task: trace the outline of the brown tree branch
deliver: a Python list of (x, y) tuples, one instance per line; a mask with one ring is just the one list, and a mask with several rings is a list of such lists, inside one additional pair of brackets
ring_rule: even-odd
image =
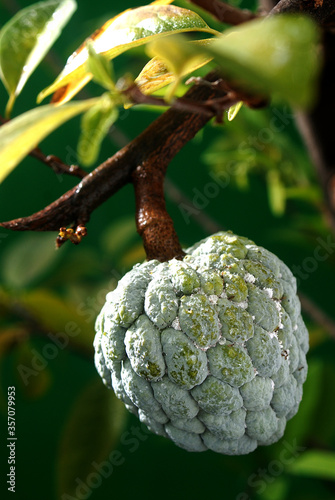
[(331, 337), (335, 340), (335, 321), (331, 318), (313, 302), (310, 298), (299, 292), (299, 298), (301, 303), (302, 309), (316, 324), (318, 324), (326, 330)]
[[(131, 173), (139, 166), (146, 162), (153, 162), (162, 157), (167, 165), (177, 153), (208, 121), (215, 113), (214, 108), (211, 114), (192, 113), (173, 109), (169, 109), (155, 121), (141, 134), (129, 144), (90, 173), (76, 186), (44, 209), (31, 216), (17, 219), (0, 224), (4, 228), (20, 231), (28, 230), (41, 231), (59, 231), (59, 228), (73, 223), (74, 225), (85, 224), (89, 219), (91, 212), (127, 183), (132, 182)], [(192, 87), (185, 96), (188, 100), (201, 102), (225, 96), (225, 92), (219, 88), (205, 85)], [(220, 77), (215, 71), (207, 76), (208, 81), (215, 81)]]
[(319, 26), (326, 27), (334, 26), (335, 4), (334, 0), (280, 0), (271, 11), (271, 14), (284, 13), (299, 13), (306, 14), (313, 18)]
[(148, 260), (156, 259), (162, 262), (167, 261), (173, 258), (181, 259), (184, 255), (177, 235), (174, 228), (172, 219), (167, 212), (164, 195), (164, 179), (167, 166), (165, 159), (155, 156), (144, 162), (134, 170), (132, 177), (136, 199), (136, 218), (137, 230), (142, 239)]
[[(0, 224), (4, 227), (16, 230), (58, 230), (71, 223), (75, 226), (84, 225), (89, 219), (91, 212), (125, 184), (134, 181), (138, 201), (138, 228), (145, 240), (145, 246), (149, 254), (162, 260), (180, 255), (180, 246), (176, 245), (177, 238), (174, 232), (172, 222), (165, 210), (165, 202), (158, 199), (163, 198), (163, 179), (167, 165), (184, 144), (213, 116), (220, 117), (224, 109), (237, 101), (237, 93), (227, 94), (227, 89), (220, 88), (220, 86), (195, 86), (186, 95), (186, 99), (177, 99), (169, 110), (157, 120), (137, 138), (101, 165), (90, 174), (84, 177), (78, 186), (69, 191), (49, 206), (34, 215)], [(167, 225), (171, 246), (167, 256), (159, 253), (154, 246), (154, 235), (158, 235), (157, 226), (160, 222)], [(133, 92), (132, 98), (134, 102), (149, 102), (145, 99), (157, 99)], [(204, 7), (222, 5), (226, 5), (216, 1), (208, 0), (201, 2)], [(57, 168), (57, 160), (50, 156), (52, 165)], [(151, 194), (148, 188), (148, 182), (144, 183), (144, 178), (152, 184)], [(153, 202), (157, 213), (153, 213), (150, 207)], [(152, 186), (156, 186), (156, 193), (160, 193), (154, 200), (155, 190)], [(280, 2), (286, 8), (288, 3)], [(145, 213), (148, 220), (143, 219)], [(136, 168), (137, 174), (132, 175)], [(236, 19), (230, 22), (238, 23)], [(220, 75), (215, 74), (215, 80)]]
[(37, 159), (49, 167), (57, 174), (65, 174), (77, 177), (83, 179), (88, 173), (82, 169), (78, 166), (74, 165), (70, 165), (65, 164), (62, 160), (55, 156), (51, 155), (45, 156), (39, 148), (37, 147), (30, 152), (29, 155)]
[(249, 21), (258, 16), (247, 9), (241, 9), (237, 8), (219, 0), (188, 0), (192, 3), (200, 7), (213, 15), (218, 21), (232, 25), (238, 25), (245, 22)]

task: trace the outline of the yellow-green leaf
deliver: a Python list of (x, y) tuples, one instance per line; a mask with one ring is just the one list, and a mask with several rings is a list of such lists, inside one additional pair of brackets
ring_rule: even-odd
[(213, 39), (200, 40), (184, 43), (184, 38), (180, 35), (173, 35), (154, 41), (148, 45), (147, 51), (150, 56), (154, 56), (143, 69), (135, 81), (140, 89), (143, 93), (150, 94), (171, 83), (174, 83), (167, 98), (172, 97), (174, 92), (182, 78), (211, 61), (213, 58), (198, 51), (198, 47), (209, 45)]
[(267, 173), (267, 179), (268, 193), (270, 206), (272, 211), (275, 216), (281, 216), (285, 213), (286, 198), (285, 187), (282, 181), (278, 170), (272, 169)]
[(240, 110), (243, 104), (243, 101), (239, 101), (239, 102), (230, 107), (227, 114), (228, 118), (228, 121), (232, 121), (236, 116)]
[(91, 42), (87, 45), (88, 53), (88, 59), (87, 63), (88, 71), (92, 74), (94, 81), (102, 86), (108, 90), (115, 91), (114, 77), (112, 69), (112, 63), (110, 63), (106, 57), (100, 54), (97, 54)]
[[(95, 51), (104, 55), (111, 60), (122, 53), (128, 50), (153, 41), (166, 35), (194, 31), (206, 32), (212, 34), (217, 32), (211, 29), (199, 15), (192, 11), (171, 5), (157, 4), (127, 10), (118, 16), (108, 21), (92, 35), (91, 40)], [(54, 83), (39, 94), (38, 98), (39, 102), (47, 96), (75, 81), (76, 85), (80, 86), (82, 79), (87, 78), (87, 69), (86, 64), (88, 57), (87, 43), (84, 43), (69, 59), (64, 69)], [(65, 102), (68, 98), (67, 94), (63, 92), (57, 102)]]
[(113, 123), (117, 120), (119, 111), (107, 94), (104, 99), (100, 99), (98, 103), (87, 111), (83, 116), (81, 122), (81, 133), (78, 144), (78, 156), (81, 164), (85, 166), (91, 166), (96, 160), (99, 153), (101, 144)]
[(173, 3), (174, 0), (156, 0), (152, 2), (151, 1), (150, 5), (168, 5), (172, 3)]
[(42, 140), (58, 127), (73, 117), (89, 109), (96, 103), (98, 99), (91, 99), (84, 101), (74, 102), (61, 107), (51, 104), (36, 108), (21, 115), (7, 123), (0, 128), (0, 183), (28, 153)]
[(314, 477), (326, 480), (335, 480), (335, 453), (329, 451), (319, 450), (311, 450), (305, 452), (287, 467), (288, 472), (292, 474), (304, 476)]
[(59, 35), (63, 27), (68, 21), (77, 7), (75, 0), (52, 0), (34, 4), (18, 12), (2, 29), (0, 33), (0, 77), (4, 84), (10, 96), (6, 112), (7, 116), (9, 115), (15, 100), (19, 94), (30, 76)]

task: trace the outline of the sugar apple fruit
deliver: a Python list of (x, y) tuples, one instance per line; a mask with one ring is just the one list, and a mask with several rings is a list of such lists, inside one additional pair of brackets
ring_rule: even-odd
[(302, 395), (302, 387), (307, 375), (306, 353), (308, 349), (308, 333), (300, 313), (300, 303), (296, 293), (296, 280), (286, 265), (275, 255), (246, 238), (227, 232), (220, 232), (203, 240), (186, 250), (186, 255), (182, 261), (174, 259), (163, 263), (153, 260), (138, 264), (120, 280), (116, 289), (109, 293), (96, 323), (95, 362), (98, 372), (107, 386), (113, 388), (118, 398), (154, 433), (170, 438), (179, 446), (189, 451), (203, 451), (208, 449), (228, 455), (250, 454), (258, 445), (270, 445), (282, 437), (287, 421), (296, 414)]

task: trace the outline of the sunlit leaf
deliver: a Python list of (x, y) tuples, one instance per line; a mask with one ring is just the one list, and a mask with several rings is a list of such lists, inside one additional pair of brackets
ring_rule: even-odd
[(233, 121), (234, 119), (237, 115), (241, 108), (243, 104), (243, 101), (241, 101), (237, 103), (229, 108), (227, 115), (228, 117), (228, 121)]
[(151, 1), (150, 5), (168, 5), (172, 3), (173, 3), (174, 0), (156, 0), (152, 2)]
[[(159, 57), (153, 57), (144, 67), (138, 76), (135, 80), (135, 82), (143, 94), (150, 94), (175, 81), (176, 79), (176, 75), (166, 62), (165, 62)], [(180, 75), (182, 77), (186, 76), (208, 63), (213, 59), (205, 54), (200, 54), (187, 62), (181, 70)], [(205, 45), (211, 43), (212, 39), (205, 40), (200, 40), (189, 42), (190, 46), (199, 45)]]
[(52, 0), (34, 4), (18, 12), (2, 29), (0, 33), (0, 76), (10, 96), (6, 112), (8, 117), (15, 101), (30, 76), (40, 62), (58, 37), (62, 29), (71, 17), (77, 6), (75, 0)]
[[(79, 478), (85, 483), (88, 476), (93, 472), (97, 475), (108, 474), (108, 470), (113, 470), (113, 449), (122, 430), (123, 426), (125, 409), (123, 404), (98, 379), (86, 387), (86, 388), (75, 402), (64, 429), (58, 453), (57, 476), (57, 488), (59, 492), (59, 498), (74, 494), (78, 484), (77, 479)], [(109, 459), (110, 455), (112, 464)]]
[[(161, 5), (157, 4), (127, 10), (107, 22), (91, 36), (91, 41), (96, 52), (102, 54), (111, 59), (128, 50), (150, 42), (172, 33), (176, 34), (185, 32), (196, 31), (218, 34), (208, 26), (199, 15), (189, 10), (171, 5)], [(38, 98), (39, 102), (48, 95), (76, 80), (76, 85), (80, 86), (82, 78), (87, 78), (87, 71), (86, 64), (88, 56), (87, 43), (85, 42), (69, 59), (64, 69), (54, 83), (39, 94)], [(66, 89), (62, 93), (61, 99), (57, 99), (58, 103), (68, 101)]]
[(89, 109), (96, 103), (98, 99), (91, 99), (85, 101), (75, 102), (59, 107), (52, 104), (36, 108), (21, 115), (7, 123), (0, 128), (0, 183), (34, 147), (54, 130), (73, 117)]
[(321, 450), (310, 450), (305, 452), (287, 467), (288, 472), (292, 474), (313, 477), (328, 480), (335, 480), (335, 453)]
[(303, 185), (301, 186), (297, 186), (286, 188), (286, 197), (293, 199), (299, 199), (308, 201), (311, 203), (321, 203), (322, 199), (322, 192), (319, 186), (313, 185)]
[(34, 283), (48, 271), (60, 255), (55, 248), (55, 234), (40, 234), (28, 233), (19, 238), (14, 240), (13, 244), (8, 246), (2, 257), (2, 274), (3, 282), (8, 286), (14, 288), (24, 288)]
[[(33, 318), (46, 331), (51, 333), (51, 335), (60, 335), (60, 339), (64, 349), (68, 346), (76, 346), (87, 352), (93, 352), (94, 324), (93, 318), (96, 314), (95, 310), (92, 311), (92, 306), (86, 303), (77, 305), (73, 303), (68, 302), (49, 291), (44, 289), (37, 289), (30, 292), (20, 294), (15, 297), (15, 302), (21, 307), (28, 312), (29, 316)], [(92, 321), (88, 321), (87, 317), (92, 317)], [(53, 342), (55, 337), (50, 337)]]
[(88, 52), (88, 56), (87, 67), (89, 72), (93, 75), (93, 79), (102, 86), (109, 90), (114, 90), (115, 87), (112, 72), (111, 64), (106, 57), (100, 54), (97, 54), (91, 42), (87, 45)]
[(225, 31), (223, 35), (215, 40), (206, 50), (213, 55), (216, 61), (225, 74), (237, 84), (248, 91), (280, 98), (297, 106), (305, 107), (311, 105), (316, 88), (316, 82), (320, 67), (320, 54), (318, 48), (319, 35), (313, 22), (308, 18), (292, 15), (284, 14), (261, 20), (252, 21)]
[[(63, 87), (61, 87), (57, 90), (55, 92), (52, 98), (51, 102), (59, 104), (62, 104), (71, 100), (74, 96), (78, 94), (83, 87), (92, 80), (92, 73), (88, 73), (78, 79), (73, 80)], [(43, 99), (38, 99), (39, 102)]]
[(85, 166), (90, 166), (95, 162), (99, 154), (101, 144), (113, 123), (118, 119), (118, 110), (107, 94), (104, 99), (100, 99), (98, 103), (84, 114), (81, 121), (81, 133), (78, 144), (78, 155), (80, 163)]
[[(165, 75), (165, 85), (173, 81), (173, 86), (169, 88), (169, 92), (165, 97), (168, 102), (172, 98), (183, 76), (208, 63), (212, 59), (202, 53), (198, 54), (197, 46), (202, 45), (208, 45), (212, 40), (197, 41), (197, 45), (194, 43), (186, 43), (185, 38), (180, 35), (175, 35), (159, 39), (149, 44), (147, 49), (148, 55), (153, 56), (159, 60), (163, 61), (167, 69), (167, 75)], [(158, 85), (155, 90), (161, 87), (160, 83), (162, 80), (162, 68), (158, 67)], [(144, 76), (145, 80), (156, 78), (152, 72)], [(153, 88), (151, 83), (151, 89)], [(171, 79), (171, 74), (173, 78)]]
[(282, 216), (285, 212), (286, 198), (285, 187), (282, 182), (279, 171), (272, 169), (267, 173), (267, 181), (269, 201), (270, 206), (272, 211), (274, 215), (278, 216)]

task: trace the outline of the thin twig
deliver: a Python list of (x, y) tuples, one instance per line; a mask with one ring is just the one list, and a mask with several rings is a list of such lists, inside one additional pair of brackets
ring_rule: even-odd
[[(211, 87), (210, 82), (202, 80), (204, 82), (213, 89), (214, 87), (218, 90), (222, 90), (225, 95), (219, 97), (206, 100), (202, 102), (183, 97), (177, 98), (172, 101), (170, 105), (170, 108), (175, 110), (202, 114), (207, 117), (212, 118), (214, 114), (220, 123), (222, 122), (222, 115), (224, 111), (241, 100), (240, 96), (235, 92), (230, 92), (226, 95), (226, 89), (219, 87), (215, 85)], [(150, 95), (143, 94), (137, 85), (133, 84), (123, 92), (134, 104), (141, 104), (154, 105), (166, 107), (168, 104), (164, 99)]]
[[(49, 167), (57, 174), (65, 174), (83, 179), (87, 174), (86, 172), (78, 166), (74, 165), (70, 166), (66, 164), (59, 158), (53, 155), (46, 156), (38, 146), (31, 151), (30, 150), (29, 156), (37, 159)], [(0, 126), (5, 124), (11, 120), (4, 119), (0, 114)]]
[(183, 208), (183, 210), (187, 212), (190, 218), (194, 218), (194, 219), (206, 232), (211, 234), (220, 231), (224, 230), (223, 226), (217, 222), (210, 216), (202, 210), (196, 208), (189, 197), (184, 194), (179, 187), (174, 184), (170, 179), (166, 177), (165, 180), (165, 189), (168, 196), (171, 201), (176, 205)]
[[(177, 153), (208, 121), (210, 117), (203, 114), (188, 113), (173, 109), (169, 109), (149, 126), (146, 130), (130, 143), (98, 167), (81, 181), (77, 186), (70, 190), (53, 203), (32, 216), (18, 219), (1, 224), (2, 227), (22, 231), (26, 230), (45, 231), (58, 231), (60, 227), (65, 227), (72, 223), (78, 225), (87, 223), (93, 210), (106, 200), (127, 183), (131, 182), (132, 171), (151, 157), (161, 156), (169, 163)], [(185, 97), (191, 101), (203, 101), (224, 96), (224, 92), (216, 88), (201, 86), (194, 86), (187, 93)], [(208, 75), (208, 79), (214, 81), (218, 79), (218, 73), (213, 72)]]
[(331, 318), (323, 311), (309, 298), (300, 292), (299, 291), (299, 296), (303, 311), (314, 321), (325, 329), (331, 337), (335, 340), (335, 321)]
[(70, 165), (65, 164), (62, 160), (55, 156), (51, 155), (45, 156), (39, 148), (36, 148), (30, 152), (29, 155), (37, 159), (43, 163), (48, 166), (57, 174), (65, 174), (73, 176), (83, 179), (88, 173), (76, 165)]

